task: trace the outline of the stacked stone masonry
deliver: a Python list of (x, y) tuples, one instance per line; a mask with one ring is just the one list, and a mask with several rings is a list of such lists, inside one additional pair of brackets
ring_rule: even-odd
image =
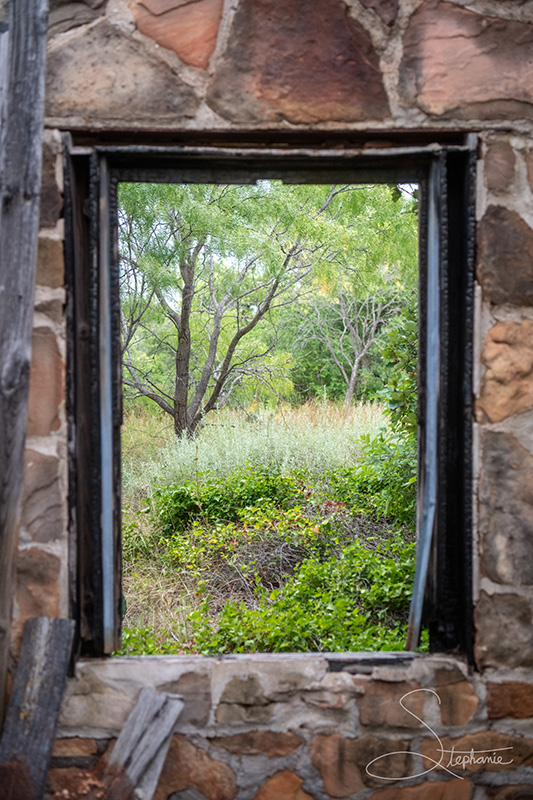
[[(49, 778), (49, 797), (71, 797), (104, 759), (144, 684), (184, 695), (186, 701), (155, 796), (157, 800), (328, 800), (332, 798), (391, 800), (521, 800), (533, 797), (533, 85), (533, 8), (528, 0), (314, 0), (306, 5), (294, 0), (51, 0), (43, 177), (26, 468), (21, 519), (13, 645), (15, 657), (23, 624), (29, 616), (68, 616), (67, 427), (65, 413), (65, 342), (61, 131), (97, 136), (113, 130), (149, 144), (152, 132), (165, 132), (177, 142), (207, 141), (216, 132), (255, 132), (257, 138), (315, 132), (327, 143), (329, 132), (356, 132), (370, 143), (378, 131), (382, 147), (410, 132), (475, 132), (479, 138), (477, 204), (477, 294), (475, 314), (475, 625), (475, 671), (451, 656), (422, 656), (375, 668), (330, 661), (323, 655), (241, 657), (216, 660), (197, 657), (85, 660), (69, 681)], [(437, 736), (446, 751), (476, 752), (460, 766), (447, 766), (451, 753), (440, 763)], [(495, 759), (474, 763), (481, 750)], [(376, 778), (365, 769), (373, 761)], [(399, 706), (404, 701), (416, 717)]]

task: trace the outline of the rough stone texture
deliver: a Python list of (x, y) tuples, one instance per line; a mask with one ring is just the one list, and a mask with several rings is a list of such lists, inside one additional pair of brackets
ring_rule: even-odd
[(491, 787), (487, 786), (485, 790), (489, 799), (490, 800), (530, 800), (533, 796), (533, 784), (522, 784), (518, 785), (503, 787)]
[(525, 160), (527, 172), (527, 176), (530, 188), (533, 192), (533, 149), (530, 148), (526, 151), (525, 156)]
[(486, 700), (488, 716), (492, 719), (511, 717), (518, 719), (525, 719), (533, 716), (533, 685), (514, 681), (505, 681), (501, 683), (487, 683), (487, 696)]
[[(49, 35), (53, 36), (79, 26), (90, 23), (96, 19), (101, 11), (102, 3), (95, 4), (91, 4), (84, 2), (61, 2), (50, 4), (49, 23)], [(100, 11), (95, 7), (100, 5)]]
[(46, 616), (54, 618), (59, 616), (60, 602), (60, 597), (58, 581), (61, 567), (60, 559), (56, 556), (41, 549), (32, 547), (18, 551), (16, 566), (17, 575), (16, 600), (18, 611), (14, 628), (15, 638), (21, 635), (25, 621), (31, 617)]
[(58, 288), (64, 284), (64, 266), (63, 241), (59, 238), (41, 234), (38, 241), (37, 267), (36, 282), (39, 285), (43, 285), (52, 288)]
[(499, 141), (490, 144), (487, 148), (484, 160), (484, 177), (485, 183), (488, 189), (496, 192), (505, 191), (513, 180), (516, 162), (516, 157), (512, 147), (507, 141)]
[[(470, 734), (457, 738), (453, 738), (446, 736), (441, 737), (442, 745), (445, 752), (445, 757), (442, 763), (450, 768), (455, 774), (468, 773), (508, 771), (523, 766), (531, 766), (533, 762), (533, 739), (519, 738), (491, 731), (484, 731), (478, 733)], [(429, 758), (423, 758), (424, 769), (429, 769), (441, 759), (440, 744), (435, 738), (421, 740), (420, 752)], [(465, 762), (465, 769), (455, 761), (463, 756), (467, 757), (472, 755), (473, 750), (473, 756)], [(501, 758), (501, 763), (497, 762), (497, 758)], [(493, 763), (487, 759), (493, 759)]]
[(272, 716), (275, 704), (268, 701), (256, 676), (252, 675), (244, 679), (234, 677), (225, 687), (216, 710), (216, 722), (223, 724), (230, 724), (236, 722), (258, 723), (260, 724), (268, 722)]
[(64, 298), (53, 297), (37, 299), (34, 307), (36, 311), (46, 315), (50, 320), (59, 326), (64, 324), (64, 309), (65, 305)]
[[(405, 728), (417, 728), (422, 726), (414, 717), (401, 707), (400, 701), (406, 694), (419, 688), (418, 684), (401, 682), (397, 683), (390, 683), (383, 681), (355, 681), (364, 687), (364, 696), (358, 699), (360, 723), (366, 726), (385, 726)], [(424, 702), (424, 692), (418, 692), (408, 697), (403, 701), (406, 707), (419, 717), (423, 716)]]
[(52, 755), (55, 757), (60, 756), (81, 756), (94, 755), (99, 752), (98, 743), (94, 738), (88, 738), (73, 737), (71, 738), (56, 739), (54, 743)]
[(103, 20), (82, 34), (54, 43), (48, 54), (46, 113), (48, 117), (77, 118), (83, 124), (109, 124), (115, 121), (123, 125), (133, 125), (161, 123), (192, 116), (196, 110), (198, 102), (191, 88), (180, 79), (166, 63), (152, 54), (143, 53), (138, 43), (125, 37), (118, 28)]
[(244, 755), (266, 754), (270, 758), (278, 757), (289, 754), (299, 748), (302, 744), (302, 738), (290, 732), (259, 731), (259, 730), (222, 737), (218, 737), (211, 740), (212, 744), (233, 753)]
[(208, 721), (211, 708), (211, 691), (208, 676), (192, 672), (186, 672), (177, 680), (157, 686), (159, 691), (168, 692), (182, 696), (185, 704), (180, 716), (180, 725), (192, 724), (202, 728)]
[(401, 84), (407, 106), (416, 105), (427, 113), (435, 116), (460, 120), (517, 119), (533, 117), (533, 88), (528, 69), (524, 69), (524, 64), (530, 64), (533, 58), (533, 25), (478, 14), (451, 3), (426, 0), (413, 15), (403, 39), (403, 58), (400, 69)]
[(397, 17), (399, 6), (399, 0), (361, 0), (362, 5), (375, 11), (385, 24), (390, 26), (393, 25)]
[(490, 596), (482, 590), (476, 606), (474, 615), (476, 630), (475, 652), (478, 668), (482, 669), (490, 667), (500, 668), (533, 667), (532, 609), (526, 598), (511, 594), (498, 594)]
[(284, 770), (277, 773), (267, 780), (264, 785), (255, 796), (253, 800), (313, 800), (312, 796), (305, 792), (302, 788), (303, 780), (294, 773), (288, 770)]
[[(338, 734), (327, 736), (317, 736), (313, 739), (311, 753), (312, 762), (321, 775), (325, 791), (332, 797), (343, 798), (363, 789), (365, 785), (374, 786), (383, 786), (383, 778), (396, 777), (400, 778), (410, 774), (411, 760), (408, 752), (409, 748), (409, 740), (379, 739), (372, 735), (356, 738), (345, 738)], [(367, 765), (374, 776), (369, 775), (366, 771)], [(387, 757), (371, 763), (385, 754)]]
[(447, 726), (461, 726), (468, 723), (478, 708), (479, 700), (471, 684), (466, 680), (458, 668), (453, 669), (435, 669), (435, 689), (440, 699), (440, 710), (442, 723)]
[(32, 449), (26, 449), (25, 460), (24, 480), (22, 492), (22, 501), (21, 524), (33, 542), (50, 542), (62, 536), (64, 527), (64, 502), (60, 486), (60, 475), (61, 465), (60, 461), (56, 456), (44, 455)]
[(472, 786), (469, 780), (453, 779), (445, 782), (438, 781), (425, 783), (414, 787), (398, 787), (390, 788), (372, 795), (372, 800), (471, 800), (472, 796)]
[(210, 85), (207, 98), (210, 106), (223, 116), (237, 123), (266, 122), (283, 119), (296, 123), (336, 120), (351, 121), (384, 119), (390, 112), (380, 72), (378, 58), (368, 33), (359, 23), (351, 18), (345, 6), (337, 0), (319, 0), (307, 5), (304, 14), (299, 0), (289, 0), (274, 4), (266, 0), (242, 0), (235, 18), (230, 43)]
[(492, 580), (498, 583), (514, 585), (533, 585), (533, 457), (511, 434), (486, 431), (483, 437), (483, 451), (480, 496), (481, 563), (483, 572)]
[(62, 194), (57, 184), (56, 166), (58, 157), (61, 151), (60, 144), (52, 140), (45, 140), (43, 144), (40, 211), (40, 227), (53, 227), (61, 216), (63, 205)]
[(32, 342), (32, 350), (30, 384), (28, 406), (27, 436), (45, 436), (58, 429), (61, 425), (59, 408), (63, 398), (63, 387), (64, 365), (54, 333), (47, 327), (34, 327)]
[(215, 49), (223, 8), (223, 0), (171, 0), (132, 0), (130, 7), (140, 32), (153, 39), (160, 45), (175, 52), (182, 61), (193, 66), (203, 69), (208, 67), (210, 57)]
[(499, 322), (489, 330), (482, 355), (482, 362), (486, 365), (486, 369), (477, 406), (478, 415), (481, 421), (499, 422), (508, 417), (530, 410), (533, 406), (533, 320), (526, 319), (521, 322)]
[(168, 753), (153, 800), (167, 800), (170, 794), (188, 789), (196, 789), (200, 792), (209, 800), (233, 800), (237, 795), (237, 785), (235, 775), (232, 769), (224, 763), (210, 758), (206, 752), (187, 741), (183, 736), (175, 735), (172, 739)]
[(533, 305), (533, 231), (525, 221), (515, 212), (501, 206), (491, 205), (478, 225), (477, 236), (477, 277), (482, 287), (484, 298), (495, 304), (510, 303), (518, 305)]

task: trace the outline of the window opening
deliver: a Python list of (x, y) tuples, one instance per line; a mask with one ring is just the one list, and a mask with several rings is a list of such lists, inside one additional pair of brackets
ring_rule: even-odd
[(474, 222), (475, 140), (469, 136), (464, 143), (422, 146), (327, 150), (275, 147), (268, 150), (230, 147), (73, 146), (66, 134), (65, 209), (69, 333), (67, 371), (70, 460), (69, 474), (71, 521), (70, 580), (72, 616), (77, 620), (77, 652), (99, 655), (113, 652), (119, 647), (123, 601), (121, 583), (120, 423), (122, 418), (120, 285), (117, 186), (134, 182), (210, 185), (273, 185), (281, 179), (286, 185), (349, 186), (379, 184), (401, 186), (418, 184), (420, 192), (419, 389), (419, 486), (418, 520), (419, 552), (411, 607), (410, 648), (416, 645), (422, 620), (430, 631), (430, 649), (463, 651), (471, 658), (472, 629), (471, 578), (471, 350)]

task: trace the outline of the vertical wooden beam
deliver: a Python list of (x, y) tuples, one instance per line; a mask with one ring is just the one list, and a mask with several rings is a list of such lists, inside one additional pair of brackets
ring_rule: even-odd
[(0, 566), (0, 712), (3, 707), (14, 581), (13, 574), (13, 556), (16, 546), (18, 504), (22, 480), (30, 364), (33, 309), (33, 291), (35, 279), (41, 174), (47, 23), (47, 0), (12, 0), (10, 5), (8, 70), (5, 124), (0, 135)]
[(43, 796), (65, 684), (75, 621), (64, 619), (32, 618), (26, 622), (22, 647), (8, 708), (4, 730), (0, 742), (0, 799), (5, 800), (21, 800), (26, 797), (37, 800)]

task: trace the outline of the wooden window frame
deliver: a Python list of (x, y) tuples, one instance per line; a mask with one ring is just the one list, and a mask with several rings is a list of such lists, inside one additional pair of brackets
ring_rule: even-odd
[(289, 183), (420, 183), (420, 232), (419, 489), (418, 517), (419, 547), (410, 619), (409, 646), (415, 647), (422, 623), (430, 629), (430, 650), (461, 653), (473, 664), (472, 539), (472, 349), (474, 266), (476, 136), (466, 135), (412, 143), (413, 138), (371, 145), (336, 143), (328, 148), (312, 142), (292, 144), (290, 140), (268, 146), (219, 143), (197, 146), (158, 144), (73, 143), (69, 133), (64, 136), (67, 315), (67, 399), (69, 430), (70, 588), (71, 615), (77, 623), (76, 654), (106, 656), (120, 646), (121, 621), (120, 470), (120, 426), (122, 418), (116, 190), (119, 181), (222, 183), (246, 183), (261, 178), (280, 178)]

